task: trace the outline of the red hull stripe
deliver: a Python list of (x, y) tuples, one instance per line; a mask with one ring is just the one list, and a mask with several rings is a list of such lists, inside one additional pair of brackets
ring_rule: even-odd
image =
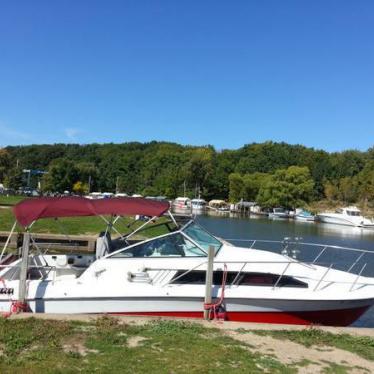
[[(226, 312), (226, 321), (248, 322), (286, 324), (313, 325), (347, 326), (351, 324), (361, 316), (369, 307), (359, 307), (361, 308), (337, 310), (317, 311), (293, 312)], [(187, 312), (139, 312), (117, 313), (111, 313), (109, 314), (124, 315), (154, 316), (169, 317), (192, 318), (199, 319), (203, 318), (203, 312)]]

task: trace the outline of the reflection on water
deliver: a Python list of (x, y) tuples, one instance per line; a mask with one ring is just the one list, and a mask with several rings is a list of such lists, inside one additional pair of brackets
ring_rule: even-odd
[[(213, 215), (201, 215), (196, 217), (197, 221), (217, 236), (232, 241), (235, 245), (243, 247), (250, 247), (253, 242), (244, 242), (240, 240), (247, 239), (282, 241), (287, 237), (291, 240), (298, 238), (305, 243), (325, 244), (373, 251), (373, 255), (367, 254), (359, 259), (352, 270), (357, 273), (366, 264), (365, 270), (362, 275), (374, 277), (374, 230), (339, 225), (279, 219), (275, 220), (264, 217), (242, 217), (230, 214)], [(317, 261), (326, 265), (334, 264), (335, 268), (347, 270), (355, 263), (361, 253), (344, 251), (329, 248)], [(320, 247), (307, 246), (301, 248), (301, 253), (298, 258), (303, 261), (312, 262), (320, 251)], [(372, 308), (356, 322), (354, 326), (374, 327), (374, 308)], [(264, 243), (256, 242), (255, 248), (271, 250), (279, 253), (282, 249), (282, 243)]]

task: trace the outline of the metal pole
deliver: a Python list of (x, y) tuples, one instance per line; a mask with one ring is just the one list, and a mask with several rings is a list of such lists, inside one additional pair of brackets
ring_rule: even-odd
[[(211, 304), (212, 300), (212, 293), (213, 271), (213, 264), (214, 260), (215, 250), (214, 246), (209, 246), (208, 251), (208, 258), (206, 276), (206, 282), (205, 293), (204, 304)], [(204, 310), (204, 319), (208, 320), (209, 318), (209, 310), (205, 310), (205, 307)]]
[(17, 221), (15, 221), (12, 227), (11, 232), (10, 232), (5, 244), (1, 253), (0, 257), (0, 261), (1, 261), (9, 243), (11, 239), (11, 235), (12, 236), (17, 224)]
[(26, 231), (23, 238), (22, 255), (20, 274), (19, 287), (19, 293), (18, 300), (21, 304), (26, 302), (26, 298), (27, 284), (26, 285), (27, 278), (28, 262), (29, 258), (30, 236), (30, 232)]

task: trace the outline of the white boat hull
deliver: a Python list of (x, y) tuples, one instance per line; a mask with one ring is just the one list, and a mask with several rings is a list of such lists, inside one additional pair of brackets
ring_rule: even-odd
[(314, 222), (315, 221), (315, 217), (313, 216), (300, 216), (296, 215), (295, 218), (295, 219), (299, 221), (303, 221)]
[[(226, 319), (230, 321), (288, 323), (347, 325), (351, 323), (360, 315), (366, 311), (368, 307), (374, 303), (374, 299), (344, 300), (300, 300), (228, 298), (225, 302)], [(75, 314), (105, 314), (144, 315), (186, 317), (201, 318), (203, 314), (203, 297), (149, 297), (145, 298), (139, 297), (97, 297), (93, 298), (72, 298), (28, 300), (28, 304), (32, 312), (38, 313)], [(9, 301), (2, 301), (0, 305), (2, 312), (8, 312), (11, 306)]]
[(318, 221), (322, 222), (323, 223), (335, 224), (348, 226), (359, 227), (374, 227), (374, 225), (365, 225), (359, 222), (350, 221), (350, 220), (343, 217), (335, 217), (324, 215), (318, 215), (317, 217)]

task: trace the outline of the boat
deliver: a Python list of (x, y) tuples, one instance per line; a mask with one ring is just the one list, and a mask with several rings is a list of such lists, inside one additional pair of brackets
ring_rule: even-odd
[[(261, 249), (258, 241), (253, 241), (251, 248), (238, 247), (208, 232), (190, 217), (184, 216), (177, 217), (171, 213), (169, 203), (129, 197), (93, 200), (76, 197), (47, 198), (43, 197), (23, 201), (14, 206), (15, 221), (24, 228), (22, 252), (20, 258), (10, 254), (4, 257), (4, 250), (0, 257), (1, 267), (0, 311), (4, 313), (23, 311), (38, 313), (66, 313), (75, 314), (98, 313), (119, 315), (166, 316), (193, 318), (213, 318), (231, 321), (303, 324), (317, 324), (341, 326), (351, 324), (374, 304), (374, 278), (361, 275), (364, 267), (360, 269), (356, 260), (347, 272), (320, 265), (317, 260), (328, 250), (328, 246), (323, 246), (320, 252), (312, 262), (304, 262), (293, 257), (290, 239), (279, 253)], [(36, 240), (32, 239), (33, 223), (42, 219), (81, 216), (98, 216), (108, 223), (107, 230), (98, 236), (95, 254), (49, 254), (38, 251)], [(110, 232), (123, 216), (141, 215), (150, 218), (145, 222), (136, 223), (131, 231), (112, 238)], [(370, 255), (370, 251), (347, 249), (357, 256)], [(148, 227), (151, 233), (159, 232), (157, 236), (145, 236)], [(208, 301), (206, 289), (212, 292), (213, 299)], [(212, 284), (206, 282), (208, 278), (212, 279)], [(166, 230), (160, 234), (161, 227)]]
[(301, 221), (310, 221), (314, 222), (315, 220), (315, 216), (310, 212), (306, 210), (302, 209), (296, 209), (294, 216), (294, 219)]
[(273, 208), (269, 213), (269, 218), (275, 218), (286, 219), (290, 218), (290, 216), (289, 212), (285, 210), (285, 209), (281, 207), (276, 207), (278, 208)]
[(357, 207), (353, 206), (348, 206), (350, 207), (345, 207), (337, 209), (333, 212), (325, 212), (317, 214), (316, 219), (321, 222), (326, 223), (344, 225), (359, 227), (368, 228), (374, 228), (374, 221), (364, 217), (361, 212)]
[(115, 197), (127, 197), (128, 195), (127, 194), (122, 192), (119, 192), (115, 194)]
[(203, 212), (206, 208), (207, 202), (203, 199), (200, 198), (196, 198), (191, 200), (192, 211), (195, 212)]
[(174, 213), (179, 214), (191, 214), (192, 207), (191, 204), (191, 199), (187, 197), (178, 197), (173, 201), (172, 205), (172, 209)]
[(210, 209), (217, 212), (225, 213), (229, 213), (230, 211), (230, 206), (226, 201), (218, 199), (212, 199), (214, 200), (210, 200), (208, 204), (209, 209)]

